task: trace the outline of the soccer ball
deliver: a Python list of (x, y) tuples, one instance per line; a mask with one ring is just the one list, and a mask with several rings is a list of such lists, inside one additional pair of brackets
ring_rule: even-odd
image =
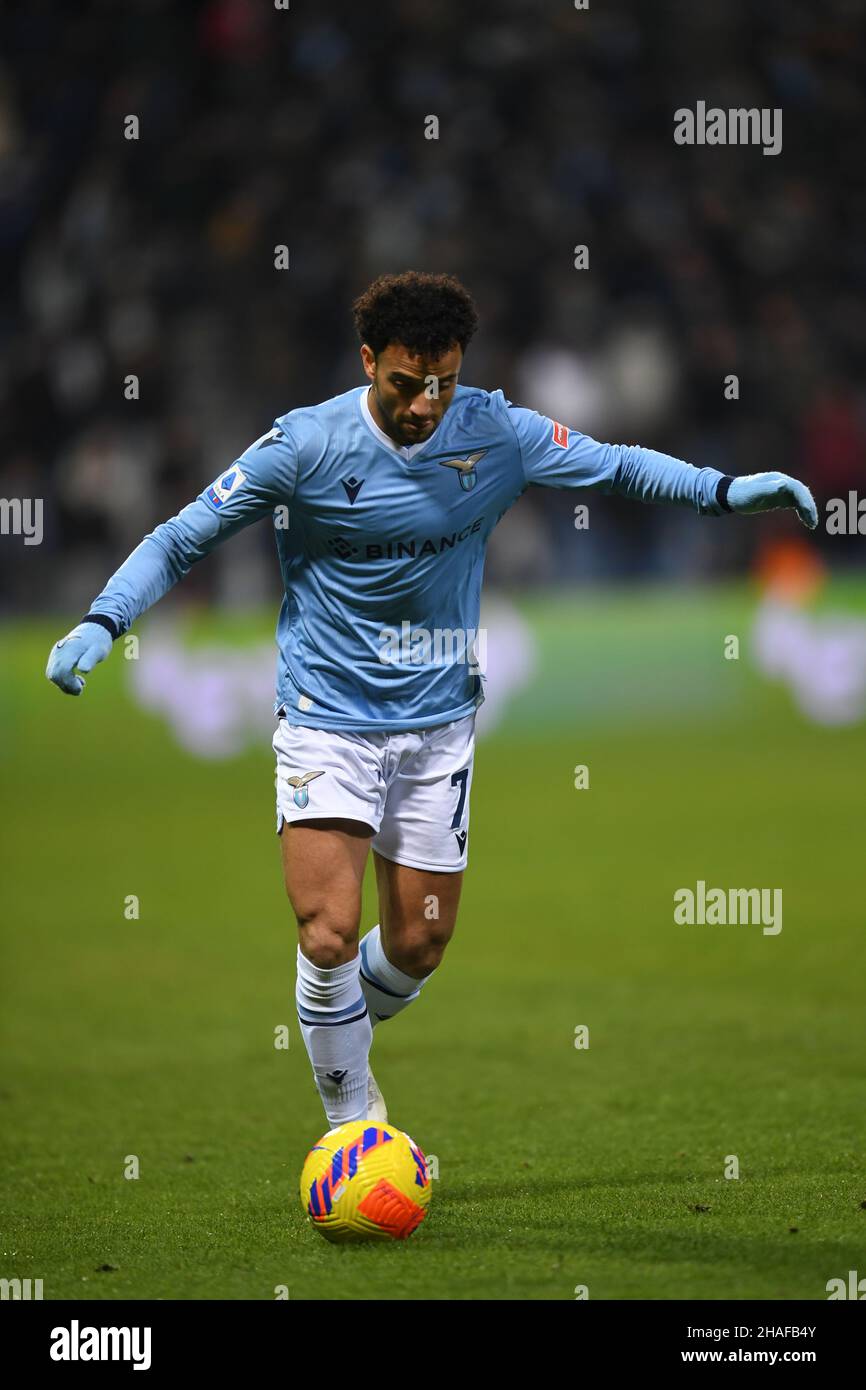
[(406, 1239), (423, 1220), (430, 1201), (431, 1187), (426, 1158), (418, 1146), (407, 1134), (393, 1126), (360, 1120), (343, 1124), (327, 1132), (310, 1151), (303, 1166), (300, 1185), (301, 1204), (316, 1229), (331, 1242)]

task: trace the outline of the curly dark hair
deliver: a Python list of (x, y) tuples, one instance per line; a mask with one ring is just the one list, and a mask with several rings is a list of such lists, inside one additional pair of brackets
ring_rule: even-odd
[(434, 360), (457, 344), (465, 350), (478, 325), (478, 313), (472, 297), (463, 285), (452, 275), (407, 271), (400, 274), (383, 275), (377, 278), (353, 304), (353, 314), (355, 325), (360, 337), (377, 355), (391, 343), (399, 343), (415, 353)]

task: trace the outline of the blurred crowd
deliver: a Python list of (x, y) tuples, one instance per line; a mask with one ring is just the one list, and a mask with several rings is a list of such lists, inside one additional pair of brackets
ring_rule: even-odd
[[(728, 0), (724, 5), (628, 0), (577, 10), (569, 0), (382, 0), (381, 4), (256, 0), (6, 1), (0, 19), (0, 239), (6, 275), (0, 330), (0, 497), (44, 498), (44, 538), (38, 547), (0, 536), (2, 611), (43, 608), (78, 615), (144, 533), (182, 507), (280, 413), (362, 383), (350, 302), (377, 273), (410, 268), (452, 271), (473, 290), (483, 318), (462, 376), (601, 439), (641, 443), (733, 474), (777, 467), (807, 479), (822, 500), (865, 487), (866, 238), (864, 6), (861, 0)], [(790, 516), (714, 521), (627, 502), (531, 489), (495, 534), (487, 577), (504, 588), (640, 576), (687, 580), (743, 571), (759, 544), (796, 526)], [(267, 525), (240, 535), (184, 582), (192, 596), (244, 605), (277, 592), (278, 574)], [(783, 150), (773, 158), (755, 147), (686, 147), (673, 142), (674, 111), (703, 99), (710, 106), (782, 108)], [(821, 535), (814, 543), (841, 564), (857, 561), (858, 540)], [(589, 529), (573, 527), (576, 501), (590, 502)], [(289, 247), (289, 269), (274, 268), (276, 245)], [(575, 269), (575, 246), (588, 247), (588, 267)], [(439, 139), (424, 138), (435, 114)]]

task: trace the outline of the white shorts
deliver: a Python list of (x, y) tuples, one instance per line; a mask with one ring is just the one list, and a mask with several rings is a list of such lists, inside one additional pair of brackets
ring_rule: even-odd
[(456, 721), (432, 728), (393, 733), (320, 730), (291, 724), (286, 716), (280, 719), (272, 744), (276, 755), (277, 833), (288, 823), (328, 818), (350, 819), (368, 824), (374, 832), (373, 848), (385, 858), (417, 869), (456, 873), (466, 868), (470, 796), (474, 751), (475, 711)]

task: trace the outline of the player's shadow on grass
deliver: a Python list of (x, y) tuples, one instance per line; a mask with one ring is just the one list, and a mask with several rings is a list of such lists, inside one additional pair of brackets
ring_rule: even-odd
[[(718, 1170), (701, 1172), (690, 1169), (679, 1172), (657, 1172), (634, 1175), (564, 1176), (560, 1178), (538, 1178), (530, 1166), (509, 1180), (484, 1182), (469, 1179), (471, 1186), (464, 1188), (447, 1188), (448, 1202), (496, 1201), (511, 1197), (548, 1195), (558, 1197), (601, 1189), (619, 1190), (632, 1188), (681, 1187), (684, 1191), (684, 1203), (706, 1202), (711, 1205), (720, 1191)], [(779, 1165), (774, 1167), (762, 1166), (752, 1179), (762, 1183), (771, 1178), (827, 1178), (826, 1169), (805, 1170), (794, 1165)], [(853, 1215), (856, 1202), (843, 1200), (838, 1213), (841, 1218), (849, 1211)], [(762, 1189), (761, 1195), (774, 1203), (780, 1201)], [(791, 1194), (792, 1208), (802, 1204), (801, 1199)]]
[(469, 1189), (448, 1189), (447, 1196), (449, 1202), (460, 1202), (498, 1200), (509, 1197), (550, 1195), (558, 1197), (599, 1188), (619, 1189), (633, 1187), (638, 1188), (664, 1185), (714, 1183), (716, 1175), (704, 1177), (692, 1174), (648, 1174), (621, 1178), (611, 1177), (586, 1178), (565, 1176), (560, 1179), (540, 1179), (533, 1175), (533, 1169), (527, 1168), (525, 1177), (505, 1182), (473, 1183)]
[[(826, 1280), (857, 1266), (857, 1259), (862, 1257), (862, 1240), (853, 1222), (849, 1239), (811, 1232), (808, 1221), (792, 1233), (784, 1216), (776, 1218), (773, 1230), (753, 1233), (740, 1229), (725, 1229), (726, 1221), (742, 1222), (742, 1215), (722, 1211), (697, 1214), (684, 1201), (681, 1212), (660, 1213), (651, 1226), (636, 1229), (634, 1223), (645, 1219), (645, 1213), (637, 1207), (633, 1213), (580, 1206), (579, 1198), (566, 1206), (558, 1204), (556, 1225), (551, 1224), (549, 1207), (539, 1211), (537, 1202), (527, 1202), (517, 1213), (502, 1205), (502, 1190), (497, 1188), (498, 1220), (509, 1228), (491, 1224), (488, 1211), (484, 1212), (484, 1243), (487, 1250), (528, 1244), (558, 1254), (569, 1241), (578, 1241), (582, 1258), (609, 1258), (614, 1239), (617, 1257), (649, 1266), (696, 1264), (715, 1270), (723, 1266), (764, 1283), (768, 1271), (783, 1269), (796, 1276), (798, 1287), (794, 1294), (781, 1282), (771, 1297), (782, 1299), (792, 1297), (826, 1299)], [(452, 1232), (432, 1223), (426, 1235), (432, 1242), (466, 1244), (466, 1212), (461, 1212), (459, 1229)], [(752, 1292), (744, 1285), (741, 1297), (768, 1297), (766, 1291)], [(803, 1280), (814, 1281), (814, 1292), (803, 1292)], [(531, 1196), (521, 1190), (522, 1199)]]

